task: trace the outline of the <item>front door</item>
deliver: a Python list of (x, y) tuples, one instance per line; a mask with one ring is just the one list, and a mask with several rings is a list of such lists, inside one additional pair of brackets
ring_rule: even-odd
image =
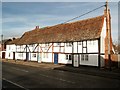
[(29, 59), (29, 52), (26, 52), (26, 61), (30, 60)]
[(37, 55), (37, 59), (39, 63), (41, 63), (42, 57), (42, 53), (38, 53)]
[(13, 52), (13, 60), (15, 60), (15, 52)]
[(79, 67), (79, 55), (77, 54), (75, 54), (73, 60), (73, 66), (75, 67)]
[(54, 64), (58, 64), (58, 53), (55, 53), (54, 56)]
[(2, 59), (5, 59), (5, 52), (2, 52)]

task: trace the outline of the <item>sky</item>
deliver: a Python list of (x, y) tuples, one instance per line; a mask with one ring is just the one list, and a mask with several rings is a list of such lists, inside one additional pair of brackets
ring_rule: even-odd
[[(19, 37), (20, 37), (27, 31), (33, 30), (36, 27), (34, 26), (38, 26), (41, 28), (48, 26), (51, 26), (59, 24), (64, 22), (70, 19), (85, 13), (100, 6), (105, 4), (105, 2), (37, 2), (37, 0), (34, 1), (36, 2), (28, 2), (29, 1), (27, 0), (23, 0), (27, 2), (15, 2), (15, 0), (11, 0), (11, 2), (7, 0), (4, 0), (2, 3), (2, 34), (4, 35), (4, 39), (8, 38)], [(109, 5), (110, 11), (111, 9), (112, 25), (112, 37), (114, 42), (117, 42), (118, 38), (118, 2), (110, 2)], [(104, 11), (104, 7), (98, 10), (86, 15), (75, 20), (74, 21), (80, 20), (97, 16), (102, 15), (103, 15)], [(1, 7), (0, 8), (1, 11)], [(0, 5), (1, 6), (1, 3)]]

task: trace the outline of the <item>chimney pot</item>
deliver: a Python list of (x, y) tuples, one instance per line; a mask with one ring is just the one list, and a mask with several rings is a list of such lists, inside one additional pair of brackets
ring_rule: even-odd
[(39, 29), (39, 26), (36, 26), (36, 29)]

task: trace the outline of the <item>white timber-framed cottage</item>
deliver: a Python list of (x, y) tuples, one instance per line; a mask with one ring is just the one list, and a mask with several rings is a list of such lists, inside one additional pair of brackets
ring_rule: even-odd
[[(108, 36), (108, 32), (106, 29), (106, 24), (107, 26), (106, 19), (107, 15), (105, 14), (100, 16), (89, 18), (87, 19), (74, 22), (62, 24), (57, 25), (43, 28), (39, 28), (37, 25), (35, 29), (24, 33), (19, 39), (14, 42), (14, 41), (10, 44), (6, 45), (8, 46), (6, 47), (10, 49), (6, 49), (8, 54), (6, 54), (6, 58), (8, 59), (25, 60), (30, 61), (45, 62), (57, 64), (59, 63), (62, 64), (72, 64), (77, 67), (78, 67), (81, 65), (93, 66), (100, 67), (104, 67), (107, 65), (108, 61)], [(112, 55), (114, 52), (112, 44), (112, 38), (110, 34), (110, 51)], [(110, 12), (108, 16), (109, 18), (109, 22), (111, 22)], [(14, 47), (14, 49), (12, 52), (11, 47)], [(12, 56), (10, 58), (10, 52)]]

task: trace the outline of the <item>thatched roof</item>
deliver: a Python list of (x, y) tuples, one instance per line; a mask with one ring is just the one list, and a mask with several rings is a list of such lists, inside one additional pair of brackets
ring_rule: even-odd
[(18, 39), (15, 39), (7, 43), (8, 45), (15, 44), (19, 41), (20, 38), (16, 38)]
[(104, 15), (96, 17), (83, 20), (82, 20), (75, 22), (63, 24), (55, 25), (56, 26), (47, 27), (39, 29), (38, 28), (31, 31), (25, 32), (16, 44), (25, 44), (42, 43), (59, 42), (68, 42), (79, 41), (88, 40), (95, 39), (99, 38), (102, 30), (104, 19)]

